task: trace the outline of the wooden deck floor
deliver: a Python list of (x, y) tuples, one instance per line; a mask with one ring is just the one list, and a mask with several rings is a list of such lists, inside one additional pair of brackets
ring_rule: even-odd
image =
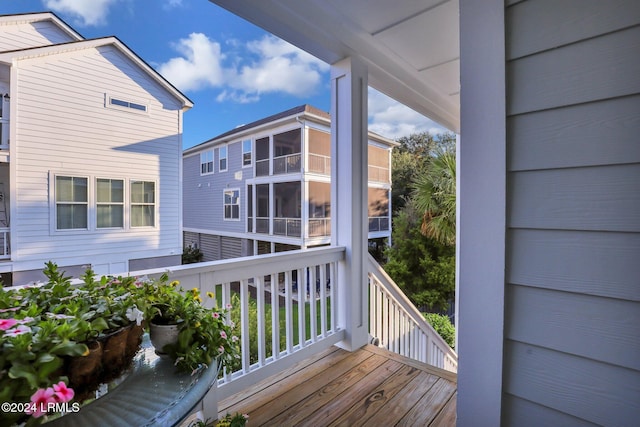
[(456, 416), (457, 379), (455, 374), (403, 357), (371, 345), (367, 345), (356, 352), (349, 352), (333, 347), (282, 372), (244, 391), (219, 402), (219, 414), (240, 412), (248, 414), (250, 427), (265, 426), (430, 426), (455, 426)]

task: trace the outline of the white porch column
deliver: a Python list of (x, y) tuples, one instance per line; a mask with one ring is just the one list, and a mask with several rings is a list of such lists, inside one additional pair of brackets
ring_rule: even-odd
[(368, 292), (366, 267), (367, 247), (367, 137), (367, 99), (368, 73), (366, 65), (356, 58), (346, 58), (331, 66), (331, 161), (332, 167), (331, 194), (331, 213), (332, 245), (346, 246), (346, 258), (338, 267), (339, 298), (338, 303), (339, 323), (346, 331), (345, 340), (338, 345), (348, 350), (354, 350), (366, 344), (368, 336)]

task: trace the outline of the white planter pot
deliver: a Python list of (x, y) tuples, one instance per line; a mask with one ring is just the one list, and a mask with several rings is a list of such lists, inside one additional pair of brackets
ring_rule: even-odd
[(174, 324), (170, 325), (165, 325), (150, 323), (149, 327), (150, 329), (150, 339), (155, 349), (156, 354), (163, 355), (161, 354), (167, 354), (163, 350), (166, 345), (176, 343), (178, 338), (179, 330), (179, 325)]

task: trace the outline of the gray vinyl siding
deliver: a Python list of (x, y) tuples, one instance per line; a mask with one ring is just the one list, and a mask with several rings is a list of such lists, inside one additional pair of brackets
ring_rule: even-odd
[(595, 0), (533, 0), (513, 3), (506, 8), (507, 136), (507, 286), (506, 290), (503, 395), (503, 424), (508, 425), (631, 425), (637, 422), (640, 412), (640, 261), (640, 63), (640, 5), (636, 0), (599, 1)]
[(216, 235), (204, 234), (200, 234), (200, 247), (203, 254), (203, 261), (213, 261), (222, 259), (221, 252), (221, 236)]
[[(253, 176), (253, 168), (242, 168), (242, 147), (240, 142), (235, 142), (227, 145), (227, 171), (219, 172), (219, 151), (217, 146), (214, 152), (214, 174), (200, 175), (200, 153), (183, 157), (183, 223), (185, 228), (208, 230), (222, 232), (231, 232), (244, 233), (246, 229), (246, 190), (245, 181)], [(224, 220), (223, 193), (224, 189), (240, 189), (240, 220)]]
[(222, 236), (221, 239), (221, 255), (222, 259), (237, 258), (243, 256), (242, 245), (242, 239), (232, 237)]
[(253, 248), (250, 240), (233, 237), (202, 233), (184, 232), (184, 246), (196, 243), (203, 253), (203, 261), (214, 261), (224, 259), (235, 258), (252, 255)]

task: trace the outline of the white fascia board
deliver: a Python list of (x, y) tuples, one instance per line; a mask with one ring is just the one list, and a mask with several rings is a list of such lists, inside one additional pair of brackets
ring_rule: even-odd
[(84, 40), (84, 38), (55, 14), (51, 12), (42, 12), (38, 13), (19, 14), (0, 16), (0, 25), (3, 24), (17, 23), (15, 24), (49, 21), (53, 22), (57, 27), (66, 33), (72, 38), (78, 41)]
[(51, 55), (66, 53), (105, 46), (112, 45), (116, 48), (131, 60), (150, 77), (182, 103), (182, 112), (193, 107), (193, 102), (172, 85), (131, 50), (115, 36), (100, 38), (45, 46), (34, 48), (30, 48), (0, 53), (0, 63), (5, 63), (11, 65), (15, 62), (25, 60)]

